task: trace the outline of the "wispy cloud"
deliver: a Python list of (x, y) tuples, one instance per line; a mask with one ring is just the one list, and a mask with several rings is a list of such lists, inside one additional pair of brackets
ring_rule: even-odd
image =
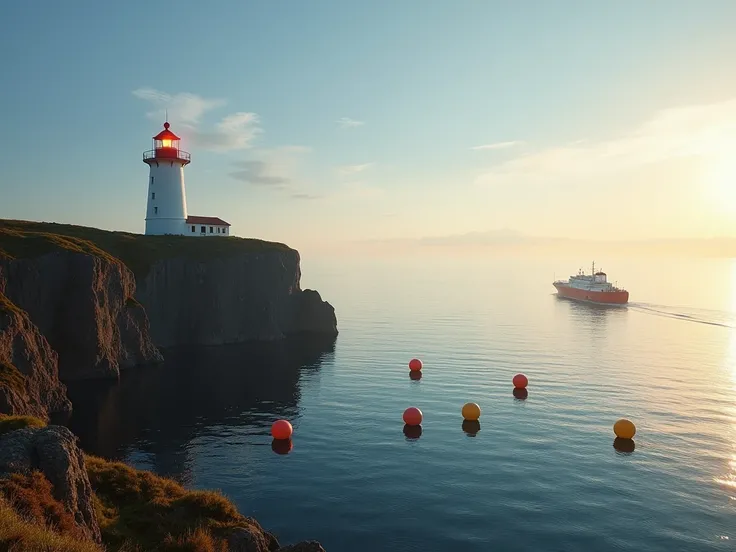
[(488, 144), (480, 145), (472, 147), (471, 150), (495, 150), (508, 148), (516, 146), (522, 145), (526, 142), (520, 141), (507, 141), (503, 142), (493, 143)]
[(249, 148), (256, 137), (262, 132), (257, 114), (248, 112), (238, 112), (227, 116), (217, 123), (213, 131), (205, 131), (195, 130), (192, 136), (195, 145), (215, 151), (227, 151), (245, 149)]
[(153, 105), (154, 109), (145, 114), (150, 118), (162, 123), (168, 109), (168, 118), (173, 127), (180, 128), (193, 145), (206, 149), (219, 152), (246, 149), (252, 147), (252, 142), (262, 131), (257, 114), (249, 112), (237, 112), (225, 116), (211, 128), (203, 128), (201, 119), (207, 112), (224, 106), (227, 102), (223, 99), (209, 99), (188, 92), (172, 94), (151, 88), (140, 88), (131, 92), (134, 96)]
[(364, 125), (363, 121), (356, 120), (346, 117), (342, 117), (336, 121), (338, 125), (342, 128), (351, 128), (358, 127)]
[(492, 167), (478, 178), (477, 182), (484, 185), (501, 183), (544, 182), (557, 182), (570, 183), (583, 180), (595, 181), (616, 173), (679, 157), (732, 155), (736, 142), (736, 98), (722, 102), (665, 109), (656, 113), (652, 118), (623, 136), (596, 142), (581, 142), (555, 147), (551, 147), (516, 157)]
[(322, 197), (320, 194), (312, 193), (304, 189), (306, 185), (299, 176), (299, 164), (301, 156), (311, 150), (307, 147), (301, 146), (285, 146), (277, 148), (254, 150), (250, 158), (232, 163), (236, 170), (229, 173), (231, 177), (252, 186), (261, 187), (288, 194), (293, 199), (307, 200), (318, 199)]
[(147, 117), (162, 123), (167, 109), (171, 119), (184, 124), (195, 124), (199, 122), (202, 115), (211, 110), (225, 105), (226, 101), (222, 99), (207, 99), (195, 94), (187, 93), (171, 94), (147, 87), (143, 87), (132, 91), (133, 96), (153, 104), (154, 108), (146, 113)]
[(374, 163), (370, 163), (356, 164), (350, 165), (346, 165), (338, 167), (338, 172), (342, 175), (353, 175), (364, 171), (368, 169), (374, 165)]
[(275, 188), (285, 188), (290, 181), (288, 177), (281, 175), (273, 174), (274, 169), (272, 165), (263, 160), (252, 159), (241, 161), (234, 163), (238, 170), (231, 172), (230, 176), (238, 180), (257, 186), (267, 186)]

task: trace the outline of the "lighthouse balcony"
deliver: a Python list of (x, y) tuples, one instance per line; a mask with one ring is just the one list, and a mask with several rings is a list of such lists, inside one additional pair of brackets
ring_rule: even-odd
[(174, 148), (159, 148), (143, 152), (143, 160), (144, 162), (156, 160), (177, 160), (182, 161), (187, 165), (191, 160), (190, 153), (185, 151)]

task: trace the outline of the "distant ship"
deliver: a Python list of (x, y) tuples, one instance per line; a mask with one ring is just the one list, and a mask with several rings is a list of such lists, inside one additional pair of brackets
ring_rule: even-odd
[(624, 289), (615, 286), (608, 282), (606, 273), (600, 271), (596, 272), (594, 263), (593, 262), (591, 275), (587, 275), (583, 273), (582, 268), (577, 275), (572, 276), (567, 280), (558, 280), (552, 283), (557, 290), (558, 296), (574, 300), (602, 304), (609, 304), (618, 305), (627, 304), (629, 297), (629, 292)]

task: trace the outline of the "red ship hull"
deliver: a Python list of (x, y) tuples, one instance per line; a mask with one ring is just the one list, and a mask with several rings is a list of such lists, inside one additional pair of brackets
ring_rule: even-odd
[(629, 292), (625, 290), (609, 291), (595, 291), (576, 288), (557, 283), (553, 283), (557, 291), (559, 296), (579, 301), (603, 304), (612, 304), (619, 305), (628, 303), (629, 296)]

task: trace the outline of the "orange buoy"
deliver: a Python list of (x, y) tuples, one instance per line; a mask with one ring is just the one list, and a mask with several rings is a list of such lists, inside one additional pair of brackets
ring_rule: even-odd
[(476, 421), (480, 418), (481, 412), (480, 406), (476, 403), (469, 402), (464, 405), (461, 412), (464, 420), (471, 421)]
[(422, 368), (422, 361), (416, 358), (413, 358), (409, 363), (409, 367), (411, 371), (420, 371)]
[(512, 381), (515, 388), (524, 389), (528, 386), (528, 378), (523, 374), (519, 373), (514, 376)]
[(636, 428), (633, 422), (627, 419), (622, 418), (616, 421), (613, 427), (614, 432), (616, 436), (622, 439), (632, 439), (636, 432)]
[(275, 421), (272, 425), (271, 432), (272, 436), (276, 439), (283, 440), (291, 438), (293, 432), (293, 428), (290, 422), (284, 419)]
[(416, 426), (421, 424), (423, 417), (423, 415), (420, 409), (415, 407), (409, 407), (404, 411), (403, 415), (403, 419), (406, 425), (411, 426)]

